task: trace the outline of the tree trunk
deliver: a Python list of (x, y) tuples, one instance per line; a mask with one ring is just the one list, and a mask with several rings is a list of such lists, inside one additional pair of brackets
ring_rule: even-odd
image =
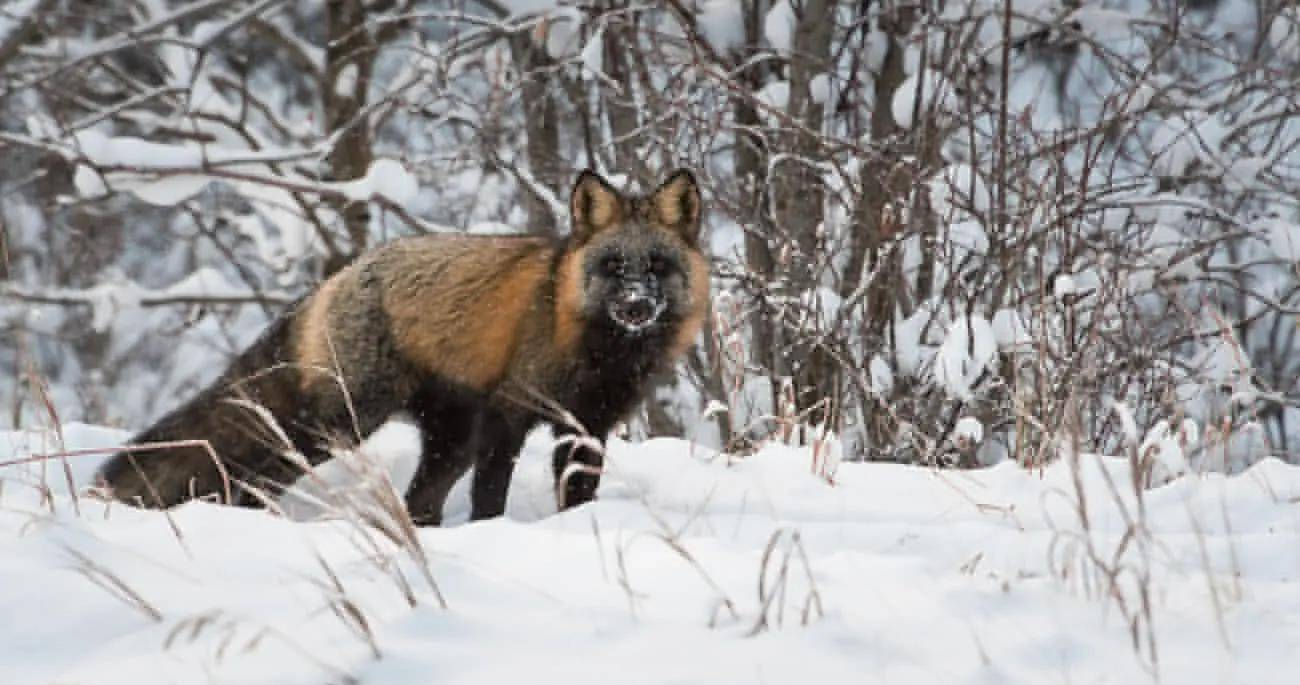
[[(899, 254), (886, 251), (888, 241), (906, 229), (902, 224), (914, 183), (915, 170), (907, 161), (914, 149), (913, 137), (894, 120), (892, 106), (895, 92), (906, 79), (903, 40), (910, 31), (914, 18), (912, 11), (896, 10), (881, 23), (890, 41), (883, 64), (874, 84), (874, 103), (870, 123), (872, 140), (877, 143), (879, 153), (862, 165), (860, 180), (861, 195), (854, 213), (853, 246), (844, 283), (844, 295), (856, 291), (864, 274), (875, 274), (864, 299), (865, 338), (870, 350), (889, 350), (893, 321), (900, 297), (904, 296)], [(868, 448), (892, 443), (896, 427), (893, 417), (884, 404), (889, 398), (874, 398), (863, 409)], [(913, 123), (919, 130), (923, 122), (918, 121)]]
[[(814, 77), (829, 70), (829, 53), (835, 27), (832, 3), (824, 0), (808, 0), (796, 10), (796, 24), (788, 68), (789, 97), (786, 112), (794, 122), (784, 124), (779, 137), (784, 157), (772, 168), (773, 210), (776, 224), (786, 240), (786, 247), (793, 250), (792, 258), (778, 267), (785, 276), (792, 296), (815, 292), (822, 273), (818, 229), (823, 222), (825, 195), (821, 165), (826, 155), (822, 137), (824, 106), (812, 98), (811, 82)], [(825, 401), (834, 403), (836, 364), (824, 348), (803, 332), (791, 331), (791, 373), (799, 410), (812, 410), (808, 420), (822, 423), (830, 418)]]
[[(330, 134), (346, 129), (337, 139), (331, 152), (326, 158), (326, 179), (334, 181), (352, 180), (364, 176), (374, 158), (369, 121), (357, 119), (366, 105), (376, 49), (370, 34), (365, 25), (366, 11), (362, 0), (327, 0), (326, 75), (322, 86), (326, 132)], [(336, 271), (367, 248), (368, 243), (370, 214), (368, 202), (339, 199), (331, 202), (342, 221), (351, 246), (347, 253), (333, 255), (325, 267), (326, 274)]]
[[(633, 23), (635, 15), (614, 19), (607, 24), (604, 35), (605, 72), (612, 82), (623, 85), (623, 93), (617, 93), (608, 88), (602, 88), (602, 97), (609, 123), (615, 168), (646, 184), (655, 183), (652, 172), (638, 154), (640, 139), (636, 134), (643, 121), (636, 104), (640, 100), (635, 96), (640, 87), (638, 70), (645, 66), (637, 61), (644, 58), (637, 51), (637, 28)], [(592, 80), (593, 88), (599, 82)], [(668, 169), (659, 169), (661, 174)]]
[[(525, 133), (526, 137), (525, 150), (528, 171), (537, 184), (555, 193), (562, 186), (566, 170), (560, 160), (559, 145), (558, 108), (552, 92), (556, 76), (550, 71), (555, 65), (543, 45), (539, 45), (528, 33), (514, 35), (510, 42), (512, 56), (520, 72), (522, 105), (524, 110)], [(521, 190), (528, 217), (528, 231), (532, 234), (554, 236), (560, 233), (560, 228), (549, 203), (526, 183)]]
[[(736, 148), (735, 169), (738, 192), (737, 219), (744, 233), (745, 260), (751, 288), (756, 295), (756, 302), (750, 322), (752, 333), (752, 362), (775, 377), (786, 372), (782, 357), (776, 353), (777, 338), (772, 307), (768, 302), (765, 290), (776, 274), (772, 250), (773, 228), (768, 211), (768, 191), (766, 175), (768, 153), (766, 141), (755, 132), (763, 125), (754, 101), (747, 97), (737, 97), (734, 102), (734, 115), (740, 135)], [(744, 18), (745, 23), (746, 46), (760, 46), (765, 2), (757, 1), (750, 4)], [(765, 71), (762, 63), (749, 60), (746, 55), (745, 67), (736, 74), (737, 81), (746, 92), (753, 93), (761, 87)]]

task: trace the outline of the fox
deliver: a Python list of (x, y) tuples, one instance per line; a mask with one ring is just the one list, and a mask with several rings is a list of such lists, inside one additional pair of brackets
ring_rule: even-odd
[(302, 475), (301, 461), (286, 457), (292, 450), (315, 466), (331, 457), (330, 446), (354, 445), (398, 412), (412, 416), (421, 434), (422, 454), (404, 498), (414, 523), (439, 526), (447, 492), (471, 469), (471, 520), (502, 516), (515, 462), (529, 430), (548, 422), (559, 439), (552, 463), (560, 509), (591, 502), (599, 485), (606, 435), (640, 403), (654, 378), (692, 347), (707, 314), (710, 268), (701, 244), (701, 192), (692, 172), (680, 168), (647, 195), (627, 195), (591, 169), (578, 175), (569, 197), (570, 229), (566, 236), (430, 234), (400, 238), (365, 253), (328, 278), (276, 320), (209, 386), (133, 438), (99, 470), (99, 481), (113, 498), (147, 508), (167, 508), (191, 499), (231, 497), (233, 504), (259, 507)]

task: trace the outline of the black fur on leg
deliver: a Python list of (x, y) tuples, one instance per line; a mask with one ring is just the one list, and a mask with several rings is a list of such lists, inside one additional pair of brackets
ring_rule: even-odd
[[(583, 338), (583, 360), (573, 371), (568, 393), (560, 397), (560, 404), (568, 409), (571, 416), (553, 423), (556, 437), (571, 437), (555, 449), (553, 467), (561, 507), (567, 509), (593, 500), (599, 483), (606, 437), (620, 419), (628, 414), (639, 400), (651, 377), (662, 365), (668, 340), (657, 332), (633, 336), (607, 322), (589, 327)], [(571, 470), (566, 480), (564, 475), (571, 462), (582, 468)], [(590, 444), (591, 439), (597, 441), (599, 446)]]
[(409, 512), (417, 525), (437, 525), (441, 522), (443, 506), (448, 493), (455, 483), (475, 462), (476, 425), (487, 410), (487, 400), (482, 394), (448, 382), (435, 381), (428, 383), (413, 395), (409, 408), (421, 429), (423, 440), (422, 456), (415, 475), (406, 493), (406, 501)]
[[(553, 456), (553, 468), (559, 505), (561, 509), (567, 509), (585, 504), (595, 498), (595, 494), (600, 480), (600, 470), (603, 466), (603, 453), (605, 440), (583, 435), (569, 427), (555, 426), (555, 432), (562, 442), (555, 449)], [(598, 439), (599, 448), (582, 443)]]
[(471, 492), (471, 520), (479, 520), (504, 515), (508, 492), (518, 454), (524, 442), (528, 429), (528, 422), (516, 416), (491, 409), (479, 417), (475, 447), (477, 454)]

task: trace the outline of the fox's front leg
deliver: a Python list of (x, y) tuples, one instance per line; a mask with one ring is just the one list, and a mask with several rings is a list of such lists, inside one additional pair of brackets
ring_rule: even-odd
[(498, 411), (488, 411), (480, 417), (475, 428), (477, 433), (475, 442), (476, 458), (471, 489), (471, 520), (479, 520), (504, 515), (512, 474), (527, 433), (527, 426)]
[(591, 434), (583, 434), (567, 426), (558, 425), (553, 428), (560, 441), (553, 453), (553, 469), (559, 508), (563, 510), (584, 504), (594, 499), (600, 480), (604, 459), (606, 430)]

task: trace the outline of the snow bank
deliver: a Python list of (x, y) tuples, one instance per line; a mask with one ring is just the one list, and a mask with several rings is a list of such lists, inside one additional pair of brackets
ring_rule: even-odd
[[(939, 471), (902, 465), (843, 463), (831, 483), (811, 472), (810, 450), (772, 446), (747, 459), (729, 458), (675, 439), (613, 444), (598, 503), (555, 515), (547, 464), (549, 437), (538, 432), (523, 451), (506, 518), (418, 531), (434, 590), (416, 553), (350, 520), (295, 522), (264, 512), (191, 502), (164, 515), (80, 498), (80, 515), (72, 509), (60, 468), (0, 468), (0, 681), (7, 683), (310, 683), (350, 681), (365, 684), (547, 682), (847, 683), (1150, 682), (1150, 677), (1131, 650), (1127, 624), (1085, 562), (1084, 543), (1150, 574), (1162, 680), (1181, 683), (1285, 683), (1300, 632), (1300, 469), (1267, 459), (1239, 476), (1182, 477), (1145, 495), (1147, 553), (1126, 537), (1125, 513), (1136, 512), (1131, 492), (1113, 497), (1106, 482), (1129, 483), (1125, 461), (1084, 457), (1078, 476), (1088, 505), (1089, 527), (1079, 525), (1072, 475), (1063, 463), (1032, 473), (1009, 463), (978, 472)], [(44, 434), (0, 433), (0, 460), (60, 447)], [(126, 437), (120, 432), (69, 425), (62, 448), (110, 445)], [(391, 426), (369, 445), (383, 455), (407, 454), (412, 436)], [(69, 459), (77, 478), (89, 477), (97, 457)], [(447, 509), (464, 514), (463, 484)]]

